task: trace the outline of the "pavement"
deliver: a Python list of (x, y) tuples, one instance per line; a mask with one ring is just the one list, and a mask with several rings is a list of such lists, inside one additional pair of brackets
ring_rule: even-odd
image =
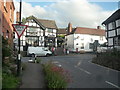
[(43, 70), (41, 64), (27, 62), (28, 58), (29, 59), (28, 57), (26, 61), (24, 61), (24, 59), (23, 57), (23, 60), (21, 60), (25, 62), (22, 63), (25, 63), (26, 67), (24, 71), (22, 73), (22, 86), (21, 84), (20, 88), (45, 88), (44, 74), (42, 70)]

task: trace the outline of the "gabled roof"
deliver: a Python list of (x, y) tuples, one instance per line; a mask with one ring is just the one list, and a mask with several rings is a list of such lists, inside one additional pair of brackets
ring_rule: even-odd
[(59, 28), (57, 32), (57, 34), (67, 34), (67, 32), (66, 28)]
[(38, 20), (41, 24), (47, 28), (57, 29), (57, 26), (54, 20), (48, 20), (42, 19), (38, 19)]
[(79, 27), (75, 28), (72, 32), (72, 33), (79, 34), (85, 34), (94, 35), (105, 36), (105, 30), (101, 29), (88, 28), (82, 27)]
[(114, 21), (118, 19), (120, 19), (120, 9), (119, 9), (113, 13), (109, 18), (105, 20), (102, 24), (107, 24)]
[(36, 17), (32, 16), (28, 16), (30, 17), (27, 17), (25, 21), (22, 23), (25, 23), (29, 20), (33, 19), (37, 24), (41, 26), (41, 28), (45, 30), (47, 28), (41, 24)]
[(28, 20), (32, 19), (36, 22), (44, 29), (46, 28), (57, 29), (57, 26), (54, 20), (49, 20), (43, 19), (39, 19), (33, 16), (29, 16), (31, 17), (27, 17), (25, 22)]

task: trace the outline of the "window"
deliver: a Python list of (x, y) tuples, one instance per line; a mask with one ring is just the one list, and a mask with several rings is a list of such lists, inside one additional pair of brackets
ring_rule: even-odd
[(93, 43), (89, 43), (89, 49), (93, 49)]
[(27, 31), (27, 35), (33, 36), (37, 36), (38, 34), (38, 30), (35, 28), (28, 28)]
[(108, 32), (108, 37), (111, 37), (116, 36), (115, 31), (116, 30), (113, 30)]
[(117, 31), (117, 35), (120, 35), (120, 28), (118, 28)]
[(75, 44), (78, 45), (78, 43)]
[(119, 37), (115, 37), (114, 40), (114, 45), (119, 46), (120, 44), (120, 35)]
[(119, 27), (120, 25), (120, 19), (116, 20), (116, 27)]
[(108, 24), (108, 28), (109, 30), (114, 29), (115, 29), (115, 22), (112, 22)]
[(82, 40), (84, 40), (84, 36), (82, 34), (81, 39)]
[(92, 37), (91, 39), (90, 39), (92, 43), (93, 41)]
[(100, 40), (103, 41), (103, 36), (100, 36)]
[(81, 49), (84, 49), (84, 43), (81, 44)]
[(52, 33), (54, 31), (51, 29), (46, 30), (50, 33)]

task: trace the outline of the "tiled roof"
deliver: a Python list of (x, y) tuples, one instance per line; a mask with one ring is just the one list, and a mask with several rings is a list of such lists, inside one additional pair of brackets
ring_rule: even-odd
[(41, 19), (37, 19), (41, 24), (47, 28), (57, 29), (57, 26), (54, 20), (49, 20)]
[(85, 34), (96, 35), (105, 36), (105, 30), (101, 29), (88, 28), (80, 27), (76, 27), (78, 28), (74, 29), (72, 33), (79, 34)]
[(57, 32), (57, 34), (67, 34), (66, 28), (59, 28)]

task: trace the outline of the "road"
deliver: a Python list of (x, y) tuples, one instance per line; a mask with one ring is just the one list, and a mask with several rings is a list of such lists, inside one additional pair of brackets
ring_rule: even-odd
[[(118, 72), (118, 71), (103, 67), (99, 65), (91, 63), (92, 58), (96, 55), (90, 54), (77, 54), (79, 55), (74, 55), (58, 56), (43, 57), (39, 57), (42, 59), (42, 63), (45, 63), (51, 60), (53, 62), (57, 63), (58, 66), (60, 66), (66, 70), (68, 70), (72, 77), (71, 78), (73, 82), (71, 83), (69, 83), (68, 88), (114, 88), (118, 89), (120, 87), (120, 83), (118, 83), (118, 79), (120, 79), (120, 78), (117, 77), (120, 76), (120, 72)], [(28, 59), (27, 57), (26, 60)]]

